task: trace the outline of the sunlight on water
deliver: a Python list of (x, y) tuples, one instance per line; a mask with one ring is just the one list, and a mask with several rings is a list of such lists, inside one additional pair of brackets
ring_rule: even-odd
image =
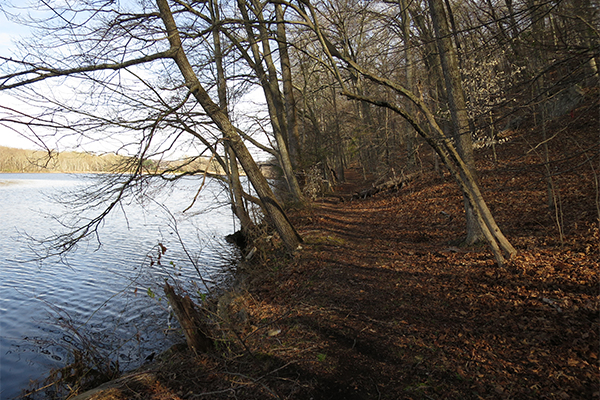
[[(84, 182), (83, 177), (61, 174), (0, 174), (0, 260), (0, 399), (13, 398), (26, 388), (30, 379), (41, 379), (52, 368), (60, 367), (67, 357), (65, 346), (75, 339), (64, 328), (64, 324), (73, 324), (89, 334), (119, 361), (121, 368), (134, 367), (153, 351), (163, 349), (179, 336), (165, 334), (167, 316), (165, 300), (158, 301), (164, 279), (176, 279), (190, 286), (198, 281), (196, 272), (177, 237), (178, 231), (187, 251), (206, 277), (217, 279), (234, 253), (222, 238), (234, 230), (234, 222), (228, 206), (201, 213), (194, 212), (210, 207), (222, 188), (215, 182), (208, 183), (198, 202), (185, 216), (181, 214), (198, 188), (198, 181), (190, 178), (165, 193), (158, 193), (142, 207), (134, 201), (108, 216), (99, 230), (100, 248), (95, 240), (83, 243), (61, 263), (56, 258), (37, 262), (26, 235), (41, 239), (60, 229), (60, 225), (51, 217), (65, 211), (47, 197), (66, 189), (73, 190)], [(157, 260), (159, 242), (168, 249), (159, 265), (150, 266), (149, 259)], [(159, 204), (164, 204), (177, 219), (177, 231), (162, 208)], [(154, 299), (147, 295), (148, 287), (157, 295)]]

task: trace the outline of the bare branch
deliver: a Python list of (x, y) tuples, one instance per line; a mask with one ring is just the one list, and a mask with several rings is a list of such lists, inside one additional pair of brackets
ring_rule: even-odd
[[(24, 65), (33, 67), (27, 70), (0, 76), (0, 91), (21, 87), (50, 78), (80, 74), (88, 72), (107, 70), (118, 70), (133, 66), (142, 64), (161, 59), (170, 59), (176, 54), (177, 49), (172, 48), (166, 51), (119, 63), (106, 63), (95, 65), (91, 65), (62, 70), (45, 67), (37, 67), (26, 62), (14, 60), (10, 58), (0, 57), (0, 60)], [(27, 78), (11, 84), (11, 80), (32, 74), (37, 76), (33, 78)]]

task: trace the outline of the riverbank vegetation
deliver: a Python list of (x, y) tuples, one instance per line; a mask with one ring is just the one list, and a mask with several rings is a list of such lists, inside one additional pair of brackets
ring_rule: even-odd
[(40, 151), (12, 148), (0, 146), (0, 172), (5, 173), (22, 173), (45, 172), (110, 172), (111, 168), (119, 161), (119, 157), (113, 154), (101, 155), (96, 155), (77, 152), (63, 152), (56, 154)]
[[(71, 2), (54, 6), (40, 0), (41, 13), (21, 18), (45, 40), (23, 41), (18, 57), (0, 58), (0, 88), (33, 108), (21, 111), (1, 105), (0, 122), (43, 143), (69, 136), (118, 143), (133, 154), (99, 187), (81, 194), (78, 224), (52, 238), (55, 251), (74, 248), (78, 241), (95, 234), (105, 216), (133, 197), (146, 195), (143, 182), (156, 174), (170, 181), (207, 171), (188, 160), (171, 169), (155, 164), (176, 149), (194, 149), (197, 157), (209, 157), (222, 169), (229, 199), (248, 247), (243, 251), (252, 264), (240, 268), (239, 280), (246, 276), (239, 297), (213, 312), (215, 353), (176, 356), (152, 374), (156, 398), (235, 396), (249, 398), (584, 398), (598, 394), (592, 387), (597, 377), (597, 244), (600, 219), (598, 49), (598, 9), (588, 0), (459, 2), (450, 0), (206, 1), (157, 0), (153, 2)], [(266, 180), (252, 147), (276, 160), (277, 182)], [(249, 109), (247, 96), (259, 92), (264, 99), (261, 110)], [(59, 80), (62, 96), (43, 90)], [(240, 174), (244, 173), (252, 189), (241, 186)]]

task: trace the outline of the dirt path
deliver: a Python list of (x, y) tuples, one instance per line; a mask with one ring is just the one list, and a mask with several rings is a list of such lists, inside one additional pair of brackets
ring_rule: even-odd
[(449, 184), (442, 184), (429, 189), (424, 186), (353, 202), (323, 200), (309, 212), (295, 216), (306, 241), (305, 250), (293, 261), (273, 274), (257, 294), (261, 300), (254, 311), (266, 307), (270, 312), (260, 317), (275, 319), (280, 346), (270, 346), (257, 340), (254, 346), (282, 363), (292, 362), (299, 386), (309, 385), (309, 397), (358, 399), (377, 398), (592, 398), (597, 395), (598, 368), (597, 264), (587, 254), (567, 249), (522, 249), (518, 260), (507, 269), (498, 269), (486, 248), (463, 250), (449, 245), (448, 240), (460, 236), (460, 228), (454, 219), (460, 217), (460, 199)]

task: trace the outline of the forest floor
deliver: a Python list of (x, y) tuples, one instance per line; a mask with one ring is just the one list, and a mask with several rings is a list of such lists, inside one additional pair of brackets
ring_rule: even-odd
[[(546, 184), (537, 155), (516, 138), (498, 152), (498, 163), (492, 162), (489, 150), (477, 161), (485, 197), (501, 228), (519, 252), (516, 258), (506, 267), (498, 267), (486, 246), (465, 248), (453, 243), (465, 234), (462, 198), (455, 183), (444, 173), (428, 172), (415, 177), (402, 188), (363, 199), (350, 200), (353, 194), (373, 184), (356, 169), (346, 170), (346, 182), (337, 187), (336, 192), (290, 214), (305, 242), (295, 257), (277, 255), (278, 242), (271, 240), (240, 273), (240, 282), (222, 303), (218, 352), (196, 356), (185, 350), (173, 350), (123, 384), (96, 395), (98, 399), (220, 399), (600, 399), (599, 368), (599, 279), (600, 242), (597, 189), (591, 169), (570, 170), (555, 178), (557, 208), (548, 208)], [(587, 149), (585, 140), (598, 140), (597, 130), (584, 134), (595, 121), (582, 121), (580, 136), (572, 126), (568, 136)], [(561, 152), (568, 140), (557, 144), (556, 151)]]

